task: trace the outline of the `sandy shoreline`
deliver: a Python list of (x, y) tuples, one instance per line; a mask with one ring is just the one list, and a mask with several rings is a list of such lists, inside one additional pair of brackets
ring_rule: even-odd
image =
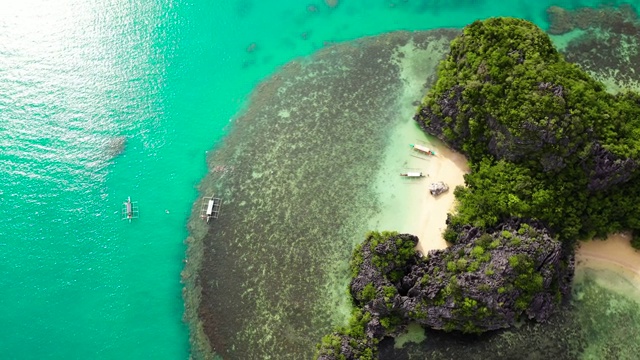
[[(432, 138), (427, 138), (415, 124), (408, 123), (397, 127), (392, 146), (399, 148), (405, 147), (409, 149), (410, 139), (417, 140), (435, 150), (436, 156), (420, 158), (412, 156), (411, 150), (401, 151), (390, 151), (385, 162), (385, 170), (380, 177), (387, 177), (386, 181), (379, 181), (379, 186), (383, 186), (390, 192), (385, 196), (381, 194), (383, 210), (374, 228), (378, 230), (394, 230), (416, 235), (420, 239), (417, 248), (421, 253), (426, 254), (431, 250), (447, 248), (447, 244), (442, 237), (442, 232), (446, 227), (446, 214), (455, 210), (455, 199), (453, 191), (457, 185), (464, 186), (464, 174), (469, 172), (466, 158), (461, 154), (451, 150), (444, 143)], [(611, 234), (607, 239), (581, 242), (576, 252), (576, 267), (579, 272), (588, 269), (613, 271), (636, 283), (640, 290), (640, 252), (630, 246), (630, 233)], [(450, 191), (437, 197), (431, 196), (428, 191), (429, 184), (434, 181), (443, 181), (449, 185)], [(405, 168), (417, 169), (427, 174), (426, 178), (412, 180), (400, 177), (398, 172)]]
[[(446, 226), (447, 212), (452, 211), (455, 199), (453, 193), (456, 186), (464, 184), (464, 174), (469, 171), (466, 159), (463, 155), (453, 151), (440, 141), (425, 134), (413, 119), (415, 107), (403, 106), (398, 113), (401, 120), (392, 133), (382, 165), (374, 182), (381, 211), (378, 216), (370, 220), (369, 228), (377, 231), (390, 230), (416, 235), (419, 239), (418, 250), (425, 254), (430, 250), (443, 248), (447, 246), (442, 237), (442, 232)], [(434, 73), (438, 63), (442, 56), (444, 44), (435, 42), (425, 49), (415, 48), (411, 42), (399, 50), (405, 55), (397, 58), (401, 71), (401, 76), (405, 85), (405, 92), (401, 97), (400, 104), (408, 104), (422, 98), (424, 74)], [(443, 180), (449, 187), (449, 191), (434, 198), (429, 192), (430, 183)], [(435, 151), (436, 156), (422, 156), (411, 148), (410, 144), (421, 144)], [(407, 178), (399, 175), (410, 171), (418, 171), (427, 175), (422, 178)]]
[[(455, 198), (453, 192), (456, 186), (464, 186), (464, 174), (469, 172), (466, 158), (461, 154), (451, 150), (444, 144), (436, 139), (426, 137), (414, 123), (406, 123), (396, 129), (392, 149), (387, 155), (384, 167), (378, 180), (378, 186), (383, 188), (388, 193), (380, 192), (383, 211), (373, 227), (377, 230), (394, 230), (415, 235), (419, 238), (418, 250), (425, 254), (430, 250), (447, 248), (447, 244), (442, 237), (442, 232), (446, 227), (446, 214), (455, 210)], [(578, 268), (606, 269), (621, 273), (640, 281), (640, 252), (630, 246), (630, 233), (611, 234), (607, 239), (581, 242), (576, 252), (576, 264)], [(411, 139), (424, 143), (436, 151), (436, 156), (418, 158), (411, 152), (409, 144)], [(434, 181), (443, 181), (449, 185), (449, 191), (437, 197), (430, 196), (428, 189), (429, 184)], [(408, 179), (400, 177), (398, 173), (404, 169), (420, 170), (429, 176), (419, 179)]]
[(581, 243), (576, 252), (576, 266), (579, 268), (589, 268), (599, 270), (605, 269), (614, 271), (623, 274), (640, 282), (640, 252), (632, 248), (630, 244), (630, 235), (625, 233), (620, 234), (612, 234), (605, 240), (595, 240)]
[[(418, 236), (419, 242), (417, 249), (425, 255), (430, 250), (446, 248), (447, 244), (441, 236), (446, 226), (447, 213), (454, 210), (454, 190), (457, 185), (464, 185), (464, 174), (469, 171), (466, 158), (462, 155), (451, 150), (446, 145), (434, 138), (427, 138), (418, 127), (416, 123), (411, 120), (396, 129), (386, 158), (377, 180), (376, 185), (382, 211), (369, 228), (377, 230), (393, 230)], [(449, 191), (436, 197), (429, 193), (430, 183), (443, 180), (449, 187)], [(410, 144), (417, 142), (422, 143), (435, 151), (436, 156), (422, 156), (410, 148)], [(419, 171), (427, 176), (413, 179), (400, 176), (400, 172)]]

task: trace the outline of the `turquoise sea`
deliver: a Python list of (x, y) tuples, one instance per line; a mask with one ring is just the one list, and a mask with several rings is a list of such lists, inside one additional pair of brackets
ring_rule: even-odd
[[(189, 357), (188, 327), (184, 324), (180, 274), (185, 256), (186, 224), (194, 202), (198, 200), (197, 186), (206, 172), (205, 156), (226, 135), (254, 86), (289, 60), (310, 54), (328, 44), (395, 30), (420, 30), (444, 27), (461, 27), (476, 19), (504, 15), (526, 18), (546, 29), (546, 8), (552, 4), (569, 8), (600, 5), (602, 1), (399, 0), (340, 0), (333, 9), (322, 1), (194, 0), (3, 0), (0, 4), (0, 358), (7, 359), (184, 359)], [(129, 196), (140, 205), (140, 217), (130, 222), (121, 220), (121, 204)]]

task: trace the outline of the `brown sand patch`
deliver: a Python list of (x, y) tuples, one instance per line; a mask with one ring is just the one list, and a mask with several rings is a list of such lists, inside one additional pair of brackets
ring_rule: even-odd
[(581, 267), (612, 270), (623, 274), (639, 282), (640, 282), (640, 252), (631, 247), (630, 242), (630, 234), (624, 233), (619, 234), (612, 234), (605, 240), (594, 240), (580, 243), (579, 247), (576, 253), (576, 266)]

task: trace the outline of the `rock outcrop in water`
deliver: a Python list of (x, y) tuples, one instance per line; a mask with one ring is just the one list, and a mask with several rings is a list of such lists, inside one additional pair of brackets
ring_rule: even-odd
[(124, 150), (126, 146), (127, 137), (123, 136), (119, 136), (108, 139), (104, 145), (104, 152), (108, 158), (114, 158), (120, 155)]
[(364, 243), (355, 250), (351, 262), (353, 277), (350, 286), (350, 293), (359, 310), (355, 313), (348, 330), (331, 334), (325, 338), (318, 354), (319, 359), (339, 359), (341, 355), (348, 359), (373, 356), (371, 348), (385, 336), (393, 334), (412, 321), (434, 329), (478, 333), (512, 326), (518, 319), (525, 318), (546, 321), (558, 308), (562, 300), (569, 294), (573, 270), (573, 257), (563, 251), (561, 243), (553, 239), (542, 224), (525, 222), (519, 219), (512, 219), (489, 231), (469, 226), (460, 230), (460, 239), (456, 245), (444, 250), (432, 251), (423, 259), (415, 250), (418, 240), (414, 235), (391, 233), (370, 233)]

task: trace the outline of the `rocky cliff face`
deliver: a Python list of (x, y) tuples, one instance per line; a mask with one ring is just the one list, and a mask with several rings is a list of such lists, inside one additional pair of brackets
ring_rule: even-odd
[(573, 257), (563, 250), (560, 242), (554, 240), (541, 224), (512, 218), (489, 231), (468, 226), (460, 230), (458, 243), (444, 250), (432, 251), (424, 258), (413, 250), (418, 240), (414, 235), (389, 233), (383, 234), (372, 233), (354, 253), (352, 260), (353, 279), (350, 286), (350, 292), (357, 306), (365, 315), (359, 316), (361, 333), (332, 333), (336, 353), (320, 355), (319, 359), (337, 359), (336, 354), (345, 355), (347, 359), (355, 358), (385, 336), (391, 335), (409, 322), (416, 322), (435, 329), (476, 333), (509, 327), (522, 318), (546, 321), (569, 293), (574, 268)]
[[(551, 315), (563, 297), (569, 293), (573, 269), (573, 261), (563, 252), (560, 242), (554, 240), (542, 226), (513, 219), (488, 232), (472, 227), (463, 228), (458, 243), (445, 250), (433, 251), (423, 258), (409, 256), (404, 263), (388, 261), (381, 268), (379, 258), (398, 259), (398, 245), (418, 241), (413, 236), (405, 234), (390, 237), (372, 247), (370, 240), (364, 243), (361, 250), (362, 261), (358, 273), (351, 283), (351, 294), (356, 301), (377, 318), (392, 318), (396, 321), (415, 321), (435, 329), (456, 330), (466, 332), (481, 332), (511, 326), (520, 317), (544, 321)], [(403, 276), (395, 282), (390, 274)]]
[(529, 224), (520, 220), (509, 220), (490, 232), (486, 232), (470, 226), (462, 230), (459, 242), (448, 249), (430, 252), (426, 259), (414, 265), (401, 282), (399, 289), (404, 311), (418, 322), (435, 329), (458, 330), (465, 332), (479, 332), (509, 327), (519, 318), (524, 317), (541, 321), (547, 320), (565, 296), (569, 294), (573, 270), (573, 260), (565, 254), (560, 243), (549, 236), (545, 228), (537, 224)]
[(615, 185), (625, 183), (631, 179), (638, 167), (638, 163), (630, 158), (619, 158), (603, 147), (599, 143), (595, 143), (591, 150), (591, 161), (583, 163), (583, 169), (589, 176), (588, 191), (598, 191), (607, 189)]

